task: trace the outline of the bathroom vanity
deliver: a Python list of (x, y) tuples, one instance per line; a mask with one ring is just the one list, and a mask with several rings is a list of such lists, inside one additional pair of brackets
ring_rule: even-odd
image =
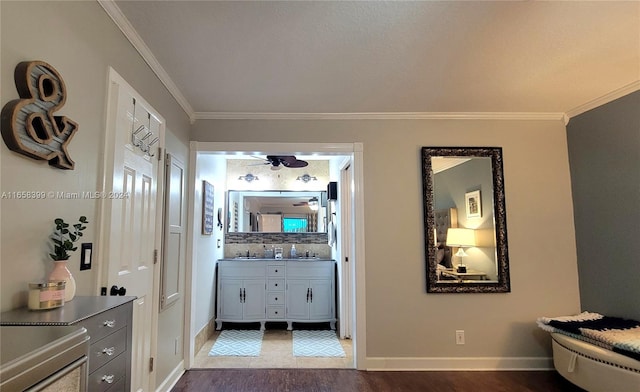
[(263, 331), (267, 321), (288, 322), (288, 330), (292, 330), (294, 322), (329, 322), (332, 329), (335, 329), (335, 261), (312, 258), (288, 259), (275, 260), (275, 259), (244, 258), (240, 259), (223, 259), (218, 261), (217, 313), (215, 329), (220, 330), (223, 322), (259, 322)]

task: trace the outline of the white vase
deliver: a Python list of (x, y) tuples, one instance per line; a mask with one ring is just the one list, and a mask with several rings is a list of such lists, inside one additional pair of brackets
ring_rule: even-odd
[(54, 267), (52, 271), (49, 276), (49, 281), (65, 281), (65, 302), (71, 301), (74, 298), (76, 290), (76, 283), (74, 278), (70, 272), (67, 267), (67, 260), (62, 260), (58, 261), (54, 261)]

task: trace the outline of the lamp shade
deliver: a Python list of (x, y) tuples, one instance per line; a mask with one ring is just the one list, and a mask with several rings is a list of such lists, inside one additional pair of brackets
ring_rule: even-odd
[(474, 230), (465, 228), (449, 228), (447, 231), (446, 245), (450, 247), (471, 247), (476, 245), (475, 234)]

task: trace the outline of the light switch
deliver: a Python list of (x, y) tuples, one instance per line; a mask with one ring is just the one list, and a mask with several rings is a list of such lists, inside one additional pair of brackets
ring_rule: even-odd
[(92, 243), (82, 243), (81, 246), (81, 261), (80, 270), (87, 270), (91, 269), (92, 259)]

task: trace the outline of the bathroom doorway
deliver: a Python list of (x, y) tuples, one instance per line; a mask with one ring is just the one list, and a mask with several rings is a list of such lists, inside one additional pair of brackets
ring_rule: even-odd
[[(202, 367), (208, 358), (204, 355), (219, 335), (219, 331), (209, 330), (212, 337), (208, 342), (196, 342), (196, 335), (201, 332), (203, 312), (215, 312), (215, 302), (213, 297), (204, 305), (202, 295), (203, 291), (198, 282), (201, 277), (203, 261), (209, 264), (204, 268), (210, 268), (212, 259), (202, 260), (215, 252), (215, 260), (223, 257), (224, 229), (217, 233), (218, 238), (205, 238), (199, 236), (200, 224), (199, 220), (201, 196), (199, 192), (200, 183), (205, 176), (212, 180), (216, 191), (214, 199), (218, 199), (216, 206), (222, 205), (226, 184), (213, 178), (221, 175), (219, 170), (210, 165), (225, 167), (224, 156), (263, 156), (269, 154), (311, 156), (315, 159), (332, 159), (331, 179), (340, 183), (341, 192), (338, 200), (334, 202), (335, 224), (348, 213), (352, 227), (346, 231), (344, 225), (336, 224), (337, 240), (332, 249), (332, 256), (338, 264), (337, 303), (338, 326), (339, 336), (352, 339), (340, 340), (347, 356), (341, 359), (343, 366), (338, 366), (336, 359), (319, 361), (292, 358), (288, 360), (289, 366), (281, 359), (279, 367), (305, 367), (309, 368), (332, 367), (360, 368), (364, 367), (364, 326), (357, 320), (364, 320), (364, 247), (363, 240), (364, 214), (362, 210), (362, 145), (357, 143), (325, 144), (311, 143), (307, 144), (275, 143), (211, 143), (191, 142), (190, 213), (193, 217), (191, 242), (188, 246), (187, 277), (187, 289), (191, 294), (187, 299), (187, 319), (185, 343), (185, 368)], [(265, 331), (263, 348), (291, 352), (291, 331), (276, 327)], [(265, 358), (250, 360), (227, 359), (223, 367), (275, 367), (267, 357), (284, 357), (267, 353)], [(344, 185), (342, 172), (346, 167), (352, 171), (353, 179)], [(215, 295), (215, 290), (210, 286), (204, 295)], [(349, 249), (350, 255), (344, 255), (345, 249)], [(213, 252), (205, 251), (213, 245)]]

